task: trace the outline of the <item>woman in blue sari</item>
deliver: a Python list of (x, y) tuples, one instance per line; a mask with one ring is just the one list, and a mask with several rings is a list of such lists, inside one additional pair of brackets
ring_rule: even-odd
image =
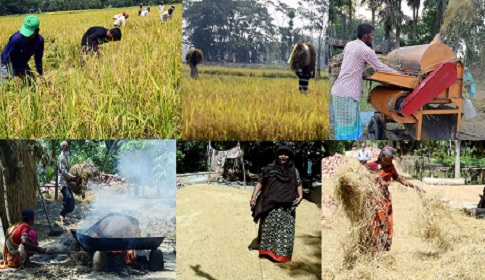
[(470, 72), (468, 67), (465, 67), (465, 74), (463, 80), (463, 97), (470, 99), (470, 100), (474, 98), (475, 97), (476, 89), (476, 84)]

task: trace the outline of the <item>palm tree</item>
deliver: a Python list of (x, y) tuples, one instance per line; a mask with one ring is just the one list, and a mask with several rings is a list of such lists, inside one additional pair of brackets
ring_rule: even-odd
[(416, 35), (417, 25), (419, 14), (419, 10), (421, 2), (421, 0), (407, 0), (407, 2), (408, 6), (412, 8), (413, 12), (413, 40), (416, 40)]

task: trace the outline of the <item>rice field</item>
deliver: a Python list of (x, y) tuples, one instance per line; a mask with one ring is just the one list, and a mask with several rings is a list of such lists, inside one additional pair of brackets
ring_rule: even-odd
[[(472, 202), (477, 203), (483, 186), (424, 186), (427, 194), (420, 197), (415, 191), (402, 187), (397, 183), (393, 183), (390, 188), (393, 204), (394, 231), (391, 250), (374, 254), (367, 254), (355, 255), (352, 260), (346, 259), (346, 249), (351, 241), (347, 238), (351, 235), (352, 226), (349, 220), (337, 205), (330, 206), (325, 203), (322, 208), (324, 225), (322, 235), (322, 279), (471, 279), (482, 279), (485, 272), (482, 262), (485, 251), (485, 238), (483, 234), (485, 227), (485, 221), (476, 219), (468, 216), (459, 209), (451, 207), (449, 203), (440, 201), (441, 198), (451, 200), (454, 205), (468, 204)], [(323, 182), (324, 189), (323, 193), (330, 196), (334, 196), (334, 179), (328, 179)]]
[(287, 70), (242, 69), (223, 67), (203, 66), (199, 68), (199, 80), (192, 80), (189, 75), (189, 67), (184, 65), (182, 69), (184, 82), (182, 86), (183, 118), (182, 136), (184, 140), (289, 140), (316, 140), (327, 139), (328, 125), (328, 77), (318, 80), (310, 79), (309, 94), (304, 96), (298, 92), (298, 79), (292, 71)]
[[(138, 7), (80, 11), (57, 12), (40, 14), (40, 34), (45, 38), (44, 65), (44, 80), (38, 79), (34, 86), (17, 84), (10, 80), (8, 85), (0, 87), (0, 138), (36, 139), (41, 138), (99, 139), (116, 138), (180, 138), (181, 104), (180, 91), (181, 73), (181, 4), (176, 7), (172, 20), (163, 25), (160, 24), (159, 14), (155, 9), (146, 17), (138, 17)], [(82, 35), (89, 27), (96, 26), (113, 27), (112, 17), (124, 11), (130, 15), (122, 29), (122, 41), (112, 42), (100, 46), (102, 54), (100, 58), (94, 57), (89, 58), (83, 70), (80, 66), (81, 42)], [(0, 47), (3, 51), (9, 37), (21, 27), (24, 16), (9, 17), (0, 17)], [(35, 65), (32, 57), (30, 65), (36, 74)]]

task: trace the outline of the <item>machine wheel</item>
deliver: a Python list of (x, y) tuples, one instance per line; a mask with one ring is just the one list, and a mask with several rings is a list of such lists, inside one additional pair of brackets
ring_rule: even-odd
[(93, 269), (94, 271), (103, 272), (108, 272), (110, 267), (109, 256), (107, 252), (100, 251), (96, 251), (94, 254), (93, 259)]
[(381, 120), (377, 116), (373, 116), (370, 120), (368, 125), (367, 134), (367, 138), (370, 140), (382, 140), (383, 138), (383, 128)]
[(149, 256), (148, 266), (150, 271), (163, 271), (164, 267), (164, 263), (163, 254), (161, 250), (157, 249), (152, 249)]

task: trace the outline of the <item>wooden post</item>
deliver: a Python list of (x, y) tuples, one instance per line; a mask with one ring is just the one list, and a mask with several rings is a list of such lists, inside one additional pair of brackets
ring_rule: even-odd
[(58, 199), (58, 191), (59, 187), (58, 182), (58, 166), (56, 163), (56, 168), (54, 170), (56, 176), (55, 185), (55, 201), (59, 200)]
[(461, 142), (460, 140), (456, 140), (455, 143), (456, 143), (455, 150), (455, 178), (460, 178), (460, 154)]
[(242, 167), (243, 169), (243, 174), (244, 186), (248, 185), (246, 183), (245, 165), (244, 164), (243, 156), (241, 156)]
[(212, 154), (210, 142), (209, 140), (208, 147), (208, 154), (209, 152), (208, 159), (208, 176), (207, 180), (209, 184), (210, 182), (211, 166), (211, 162)]
[(52, 140), (51, 141), (51, 155), (55, 162), (55, 166), (54, 170), (55, 174), (55, 201), (59, 200), (58, 199), (59, 188), (58, 183), (58, 164), (56, 150), (56, 146), (58, 145), (58, 141)]

